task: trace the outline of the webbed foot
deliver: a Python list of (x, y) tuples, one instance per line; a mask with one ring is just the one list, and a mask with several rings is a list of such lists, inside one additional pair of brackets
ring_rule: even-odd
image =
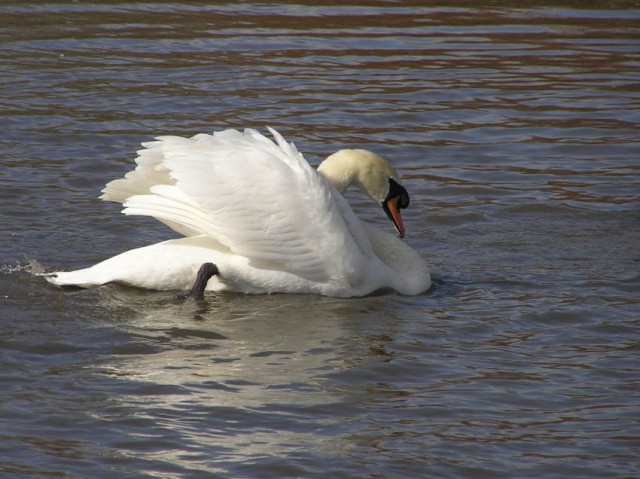
[(216, 265), (212, 263), (204, 263), (199, 270), (194, 284), (192, 288), (188, 293), (175, 296), (175, 299), (180, 300), (185, 300), (191, 297), (197, 300), (204, 299), (204, 293), (208, 280), (215, 275), (220, 273)]

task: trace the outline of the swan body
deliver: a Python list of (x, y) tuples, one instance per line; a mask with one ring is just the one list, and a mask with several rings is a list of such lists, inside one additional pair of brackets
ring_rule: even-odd
[(187, 290), (193, 286), (200, 267), (206, 263), (215, 263), (218, 273), (206, 282), (206, 290), (252, 293), (311, 293), (340, 297), (362, 296), (387, 287), (407, 296), (428, 290), (431, 283), (429, 271), (423, 259), (399, 238), (359, 220), (343, 196), (349, 185), (355, 184), (386, 210), (400, 237), (405, 236), (400, 210), (408, 205), (409, 199), (394, 169), (382, 158), (365, 150), (342, 150), (328, 157), (315, 171), (291, 143), (287, 143), (274, 129), (269, 129), (276, 142), (250, 129), (243, 131), (229, 130), (187, 138), (165, 136), (148, 143), (138, 153), (136, 169), (107, 184), (101, 199), (123, 203), (123, 214), (153, 216), (184, 236), (125, 252), (85, 269), (44, 274), (47, 280), (59, 286), (93, 287), (112, 282), (154, 290)]

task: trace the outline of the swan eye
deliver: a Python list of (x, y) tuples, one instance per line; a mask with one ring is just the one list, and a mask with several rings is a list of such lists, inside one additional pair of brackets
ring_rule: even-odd
[(400, 209), (404, 209), (408, 207), (410, 202), (410, 199), (407, 191), (403, 189), (404, 191), (401, 193), (398, 205)]

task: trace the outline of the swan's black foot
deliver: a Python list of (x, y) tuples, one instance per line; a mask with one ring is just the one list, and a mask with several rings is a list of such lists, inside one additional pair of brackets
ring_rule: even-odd
[(204, 263), (198, 271), (196, 280), (192, 288), (188, 293), (176, 296), (175, 298), (179, 300), (186, 300), (187, 298), (202, 299), (204, 298), (204, 293), (208, 280), (213, 276), (219, 273), (217, 266), (212, 263)]

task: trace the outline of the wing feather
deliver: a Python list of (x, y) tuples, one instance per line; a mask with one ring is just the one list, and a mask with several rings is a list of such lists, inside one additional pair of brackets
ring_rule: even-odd
[(184, 235), (206, 234), (223, 244), (234, 254), (241, 255), (257, 262), (268, 261), (270, 265), (277, 264), (284, 270), (315, 281), (347, 279), (353, 286), (362, 280), (363, 266), (372, 253), (368, 237), (361, 224), (346, 201), (325, 178), (310, 166), (292, 143), (288, 143), (274, 130), (270, 129), (276, 143), (254, 130), (227, 130), (210, 135), (200, 134), (190, 139), (171, 136), (159, 137), (156, 141), (144, 144), (145, 149), (139, 151), (136, 169), (121, 179), (110, 182), (103, 191), (102, 199), (123, 202), (125, 214), (153, 216)]

